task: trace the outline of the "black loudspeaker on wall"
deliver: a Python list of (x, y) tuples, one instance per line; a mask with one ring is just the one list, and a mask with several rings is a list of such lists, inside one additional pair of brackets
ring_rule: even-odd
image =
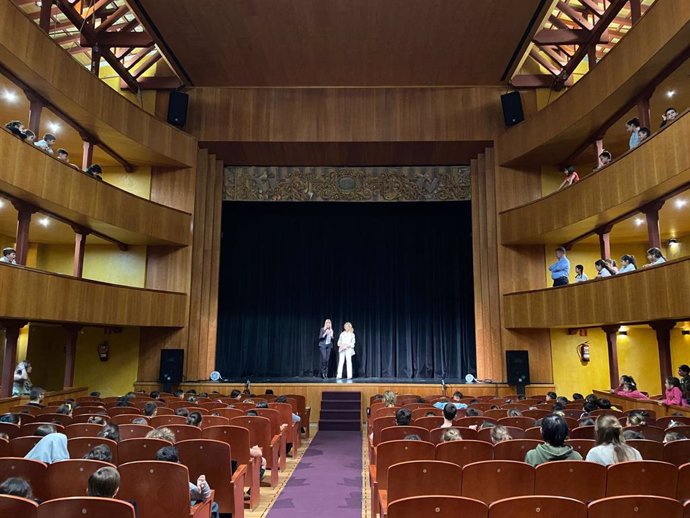
[(529, 358), (528, 351), (520, 350), (508, 350), (506, 353), (506, 360), (508, 379), (508, 385), (516, 385), (519, 387), (530, 384), (529, 363)]
[(183, 127), (186, 123), (189, 99), (189, 95), (185, 93), (176, 91), (171, 91), (170, 93), (168, 109), (167, 122), (176, 126)]
[(523, 111), (520, 93), (517, 91), (516, 91), (501, 95), (501, 101), (505, 124), (507, 128), (515, 125), (524, 120), (524, 116)]
[(184, 349), (161, 349), (159, 382), (164, 385), (178, 384), (182, 382), (183, 374)]

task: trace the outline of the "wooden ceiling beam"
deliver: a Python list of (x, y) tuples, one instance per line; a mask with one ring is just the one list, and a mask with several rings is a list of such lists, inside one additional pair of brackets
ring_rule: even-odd
[(558, 9), (565, 15), (577, 24), (583, 29), (588, 30), (592, 30), (593, 26), (591, 22), (590, 22), (585, 18), (579, 12), (564, 1), (561, 0), (557, 5)]
[[(533, 42), (539, 45), (582, 44), (588, 41), (590, 36), (590, 31), (582, 29), (544, 29), (535, 35)], [(607, 43), (611, 40), (606, 30), (599, 39), (599, 43)]]
[(112, 14), (107, 17), (95, 30), (97, 34), (99, 34), (111, 27), (116, 22), (126, 14), (129, 12), (127, 5), (122, 5)]
[(530, 57), (531, 57), (555, 76), (558, 76), (561, 70), (559, 69), (543, 57), (535, 47), (530, 52)]
[(91, 38), (82, 34), (81, 41), (81, 46), (86, 47), (91, 47), (98, 46), (99, 48), (108, 47), (117, 47), (121, 48), (138, 47), (147, 47), (153, 44), (153, 40), (146, 32), (113, 32), (105, 31), (105, 32), (94, 34)]
[(599, 4), (592, 0), (579, 0), (580, 4), (587, 9), (597, 16), (601, 16), (604, 12), (605, 9)]
[[(509, 83), (514, 87), (520, 89), (543, 88), (552, 88), (555, 80), (554, 75), (544, 74), (527, 74), (525, 75), (518, 75), (513, 77)], [(573, 83), (572, 78), (569, 78), (567, 86), (569, 86)]]

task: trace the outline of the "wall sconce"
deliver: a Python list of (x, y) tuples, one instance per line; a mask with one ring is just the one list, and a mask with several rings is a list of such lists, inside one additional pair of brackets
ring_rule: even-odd
[(690, 335), (690, 330), (686, 329), (682, 329), (684, 330), (681, 330), (682, 335)]
[(626, 336), (628, 335), (628, 331), (626, 330), (620, 330), (618, 333), (619, 336)]

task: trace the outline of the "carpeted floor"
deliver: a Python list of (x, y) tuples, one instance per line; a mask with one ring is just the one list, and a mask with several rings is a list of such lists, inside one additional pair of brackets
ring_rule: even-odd
[(268, 518), (315, 518), (319, 517), (340, 518), (360, 518), (362, 510), (362, 437), (361, 432), (320, 431), (313, 440), (286, 486), (268, 513)]

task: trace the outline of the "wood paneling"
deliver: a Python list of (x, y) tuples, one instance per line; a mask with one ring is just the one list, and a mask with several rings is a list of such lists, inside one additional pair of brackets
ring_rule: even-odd
[[(61, 403), (65, 401), (65, 399), (83, 397), (88, 395), (88, 387), (74, 387), (58, 391), (51, 391), (45, 392), (44, 401), (44, 405)], [(28, 396), (18, 396), (16, 397), (0, 399), (0, 415), (9, 412), (9, 409), (14, 406), (27, 404), (30, 401)]]
[(525, 292), (509, 293), (504, 296), (504, 325), (508, 328), (518, 328), (589, 327), (610, 324), (628, 324), (661, 320), (689, 320), (690, 312), (686, 290), (682, 288), (690, 285), (690, 258), (683, 258), (657, 267), (643, 268), (633, 272), (599, 280)]
[(690, 416), (690, 408), (677, 406), (659, 405), (657, 401), (651, 400), (643, 400), (623, 397), (613, 394), (608, 391), (597, 390), (593, 390), (593, 393), (600, 398), (606, 398), (610, 400), (612, 405), (625, 411), (636, 409), (644, 409), (656, 412), (657, 417), (680, 415)]
[(671, 192), (690, 182), (690, 117), (686, 114), (664, 130), (600, 171), (590, 174), (571, 187), (518, 207), (502, 212), (500, 216), (502, 244), (566, 243)]
[(194, 85), (245, 86), (395, 86), (485, 84), (499, 84), (533, 17), (542, 2), (538, 0), (521, 0), (518, 8), (513, 0), (476, 1), (472, 0), (343, 0), (294, 0), (290, 2), (273, 2), (205, 0), (201, 10), (196, 0), (178, 0), (172, 10), (166, 3), (153, 0), (136, 0), (129, 3), (145, 24), (153, 25), (164, 40), (163, 49), (186, 74)]
[(185, 245), (191, 242), (191, 214), (141, 198), (116, 187), (96, 180), (70, 167), (53, 157), (18, 139), (6, 131), (0, 131), (0, 154), (3, 158), (3, 166), (0, 170), (0, 190), (22, 200), (83, 226), (97, 231), (128, 244), (168, 244)]
[(556, 164), (566, 159), (584, 142), (591, 141), (605, 122), (636, 99), (656, 76), (687, 49), (690, 38), (690, 2), (679, 1), (661, 1), (656, 3), (613, 49), (587, 74), (564, 95), (522, 123), (506, 131), (499, 140), (497, 146), (500, 151), (502, 165), (536, 165), (544, 163)]
[[(252, 392), (258, 396), (264, 394), (266, 389), (272, 389), (276, 395), (287, 394), (301, 395), (305, 396), (307, 406), (311, 408), (311, 423), (318, 423), (319, 419), (322, 392), (327, 391), (345, 392), (358, 391), (362, 393), (362, 422), (366, 420), (366, 410), (371, 396), (382, 393), (387, 390), (391, 390), (399, 394), (412, 394), (427, 397), (442, 394), (439, 384), (401, 383), (358, 383), (355, 378), (352, 383), (343, 384), (333, 383), (252, 383)], [(504, 384), (461, 384), (446, 384), (448, 397), (456, 390), (461, 391), (465, 397), (471, 397), (485, 395), (493, 395), (500, 397), (517, 393), (514, 387)], [(199, 392), (210, 392), (217, 391), (227, 396), (234, 388), (243, 389), (242, 384), (218, 383), (184, 383), (178, 386), (183, 390), (193, 389)], [(551, 384), (532, 384), (526, 386), (526, 395), (543, 395), (547, 392), (555, 390), (555, 386)], [(162, 389), (158, 383), (147, 383), (137, 382), (134, 386), (135, 390), (142, 390), (149, 392)]]
[(44, 33), (10, 1), (2, 1), (0, 5), (0, 64), (10, 70), (15, 76), (65, 113), (85, 129), (134, 165), (166, 165), (180, 167), (193, 165), (196, 155), (196, 141), (185, 133), (158, 120), (125, 98), (95, 77), (69, 54)]
[(136, 326), (154, 326), (175, 327), (185, 325), (186, 294), (119, 286), (34, 270), (2, 263), (0, 267), (0, 284), (8, 295), (0, 300), (0, 314), (3, 318), (43, 322), (77, 323), (88, 325)]

